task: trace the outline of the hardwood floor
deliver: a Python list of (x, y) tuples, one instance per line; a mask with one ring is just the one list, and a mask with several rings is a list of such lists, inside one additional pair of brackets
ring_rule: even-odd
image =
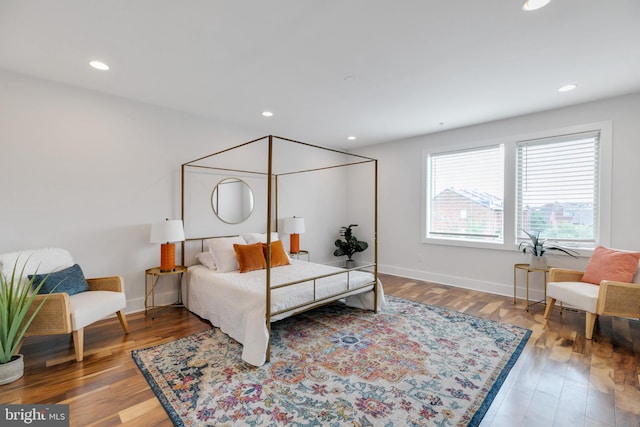
[[(555, 311), (546, 325), (543, 318), (544, 306), (536, 304), (527, 313), (521, 300), (515, 307), (511, 298), (381, 274), (386, 293), (435, 305), (444, 306), (474, 315), (524, 327), (533, 331), (525, 349), (507, 378), (482, 422), (482, 426), (640, 426), (640, 321), (604, 317), (599, 319), (592, 342), (584, 339), (584, 313), (568, 311)], [(131, 350), (148, 347), (178, 338), (211, 327), (208, 323), (182, 309), (167, 309), (153, 320), (140, 312), (128, 316), (131, 333), (125, 337), (116, 318), (106, 320), (85, 329), (85, 360), (76, 364), (70, 336), (28, 337), (22, 349), (25, 359), (25, 376), (16, 381), (0, 387), (0, 403), (70, 404), (71, 426), (171, 426), (169, 419), (131, 358)]]

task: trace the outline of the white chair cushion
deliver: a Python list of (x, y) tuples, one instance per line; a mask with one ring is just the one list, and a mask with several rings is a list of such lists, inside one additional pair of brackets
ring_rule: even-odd
[(11, 275), (15, 264), (19, 261), (15, 272), (19, 274), (23, 266), (25, 267), (24, 271), (25, 277), (36, 273), (43, 274), (61, 270), (70, 267), (75, 264), (71, 255), (67, 250), (59, 248), (44, 248), (42, 249), (32, 249), (13, 252), (0, 255), (0, 270), (7, 278)]
[(77, 330), (126, 308), (126, 298), (124, 292), (102, 291), (87, 291), (69, 296), (72, 316), (72, 327), (74, 331)]
[(596, 312), (597, 301), (598, 297), (599, 289), (598, 285), (582, 282), (549, 282), (547, 285), (547, 296), (579, 309), (594, 313)]

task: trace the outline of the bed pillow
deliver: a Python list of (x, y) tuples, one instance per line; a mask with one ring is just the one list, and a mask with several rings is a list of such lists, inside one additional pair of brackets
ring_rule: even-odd
[(29, 279), (33, 278), (33, 288), (37, 287), (41, 282), (45, 281), (38, 293), (41, 294), (48, 294), (52, 292), (57, 293), (66, 293), (71, 296), (78, 293), (84, 292), (89, 290), (88, 284), (78, 263), (74, 265), (63, 270), (47, 274), (28, 275)]
[(212, 256), (210, 252), (203, 252), (196, 255), (197, 262), (198, 261), (201, 265), (203, 265), (212, 270), (216, 270), (216, 266)]
[[(245, 239), (245, 241), (249, 244), (260, 242), (261, 243), (266, 243), (267, 241), (266, 236), (267, 238), (267, 233), (244, 233), (240, 235)], [(272, 242), (280, 240), (279, 237), (278, 232), (271, 232), (271, 240)], [(285, 250), (285, 254), (289, 262), (291, 259), (288, 253)]]
[[(274, 267), (288, 265), (290, 264), (289, 258), (285, 250), (281, 240), (271, 241), (271, 267)], [(267, 256), (267, 243), (261, 243), (262, 249), (264, 255), (265, 261)]]
[[(267, 243), (267, 233), (242, 233), (241, 235), (247, 244), (262, 243)], [(278, 232), (271, 232), (271, 242), (279, 240)]]
[(235, 244), (246, 244), (243, 238), (239, 236), (234, 236), (232, 237), (224, 237), (208, 239), (209, 254), (210, 253), (213, 259), (217, 271), (222, 272), (227, 272), (234, 271), (239, 269), (236, 253), (233, 246)]
[(234, 244), (233, 246), (236, 253), (240, 271), (241, 274), (249, 271), (258, 270), (266, 268), (266, 262), (264, 257), (261, 243), (256, 243), (254, 244)]
[(600, 246), (598, 246), (594, 251), (590, 259), (582, 279), (583, 282), (598, 284), (603, 280), (609, 280), (630, 283), (638, 268), (638, 264), (640, 259), (640, 253), (618, 251)]

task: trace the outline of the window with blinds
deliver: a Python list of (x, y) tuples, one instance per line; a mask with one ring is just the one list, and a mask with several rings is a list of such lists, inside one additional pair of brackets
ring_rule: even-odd
[(427, 186), (428, 190), (427, 203), (427, 238), (499, 243), (503, 241), (504, 159), (504, 145), (497, 145), (469, 150), (431, 154), (426, 158), (427, 166)]
[(517, 236), (519, 240), (528, 238), (522, 230), (539, 233), (542, 237), (570, 243), (574, 242), (579, 246), (595, 244), (598, 234), (599, 196), (598, 192), (599, 168), (599, 145), (600, 133), (596, 131), (535, 140), (522, 141), (517, 144), (517, 177), (516, 214)]

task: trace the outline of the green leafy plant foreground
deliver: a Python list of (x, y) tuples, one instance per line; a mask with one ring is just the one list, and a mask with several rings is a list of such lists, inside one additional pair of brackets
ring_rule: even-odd
[(11, 276), (7, 278), (0, 272), (0, 364), (7, 363), (11, 361), (14, 354), (29, 327), (46, 300), (46, 297), (41, 300), (30, 316), (26, 318), (29, 310), (36, 298), (38, 292), (45, 282), (48, 276), (32, 290), (35, 273), (30, 280), (24, 277), (25, 262), (20, 272), (16, 275), (18, 261), (13, 267)]

